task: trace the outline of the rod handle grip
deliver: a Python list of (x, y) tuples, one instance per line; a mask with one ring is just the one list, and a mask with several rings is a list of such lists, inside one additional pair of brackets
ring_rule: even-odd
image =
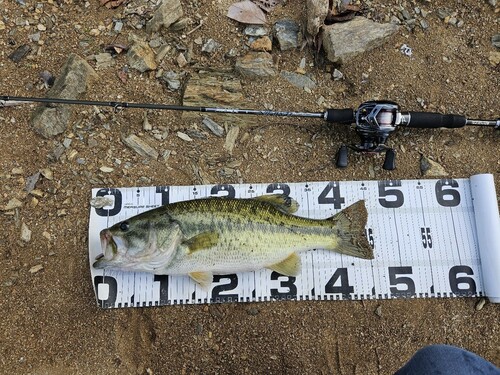
[(459, 128), (465, 126), (467, 121), (465, 117), (460, 115), (448, 114), (444, 115), (439, 113), (427, 112), (408, 112), (410, 117), (409, 122), (406, 126), (416, 128), (439, 128), (443, 127), (448, 128)]
[(345, 108), (347, 109), (329, 109), (326, 111), (325, 118), (327, 122), (334, 123), (345, 123), (350, 124), (355, 122), (354, 110), (353, 109), (349, 109)]

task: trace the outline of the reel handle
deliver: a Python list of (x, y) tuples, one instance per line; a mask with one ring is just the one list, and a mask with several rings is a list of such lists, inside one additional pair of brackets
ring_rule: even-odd
[(406, 117), (407, 121), (403, 120), (401, 124), (408, 127), (419, 128), (438, 128), (442, 127), (449, 128), (456, 128), (465, 127), (467, 120), (464, 116), (458, 115), (448, 114), (444, 115), (439, 113), (427, 112), (409, 112), (402, 114), (403, 119)]

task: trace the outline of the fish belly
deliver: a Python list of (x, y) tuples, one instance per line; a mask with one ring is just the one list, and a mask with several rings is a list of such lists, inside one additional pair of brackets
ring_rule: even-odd
[(216, 274), (225, 274), (258, 270), (281, 262), (293, 253), (322, 247), (332, 244), (333, 234), (317, 233), (292, 233), (288, 230), (274, 231), (267, 231), (250, 230), (222, 231), (217, 244), (207, 249), (200, 249), (192, 252), (185, 246), (181, 246), (176, 257), (171, 263), (165, 273), (174, 274), (187, 274), (193, 272), (212, 272)]

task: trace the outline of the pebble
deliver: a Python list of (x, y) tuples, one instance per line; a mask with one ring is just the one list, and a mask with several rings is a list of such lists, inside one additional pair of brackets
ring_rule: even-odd
[(123, 27), (123, 22), (119, 21), (118, 20), (115, 24), (114, 29), (115, 32), (120, 33)]
[(24, 172), (23, 168), (18, 167), (14, 167), (11, 171), (11, 173), (15, 175), (19, 175), (24, 174)]
[(487, 301), (486, 298), (480, 298), (478, 302), (476, 303), (475, 308), (478, 311), (482, 310), (485, 305)]
[(146, 131), (150, 131), (152, 130), (152, 126), (149, 122), (147, 117), (147, 113), (145, 112), (144, 111), (143, 122), (143, 130)]
[(254, 36), (258, 37), (262, 36), (269, 35), (269, 29), (265, 27), (256, 25), (249, 25), (251, 26), (247, 26), (244, 30), (244, 35), (250, 36)]
[(40, 32), (37, 32), (37, 33), (29, 35), (29, 39), (33, 42), (37, 42), (40, 41), (41, 37), (41, 36)]
[(26, 242), (26, 243), (31, 241), (31, 238), (32, 232), (24, 222), (21, 225), (21, 235), (20, 237), (22, 241)]
[(301, 41), (300, 30), (300, 26), (295, 21), (286, 19), (288, 20), (281, 20), (276, 22), (273, 27), (274, 35), (276, 36), (281, 51), (289, 50), (294, 49), (300, 46)]
[(380, 304), (375, 310), (375, 314), (380, 317), (382, 317), (382, 307)]
[(214, 121), (209, 118), (210, 117), (206, 117), (202, 120), (202, 124), (206, 126), (212, 133), (219, 137), (222, 137), (224, 133), (224, 128), (222, 127)]
[(186, 58), (183, 53), (180, 53), (177, 58), (176, 60), (178, 65), (182, 68), (186, 66), (188, 63), (186, 59)]
[(220, 44), (218, 43), (213, 39), (208, 39), (208, 41), (204, 44), (202, 48), (202, 52), (205, 52), (210, 54), (214, 52), (219, 48), (220, 48)]
[(100, 171), (104, 173), (112, 173), (114, 170), (114, 168), (105, 166), (103, 166), (99, 168)]
[(133, 134), (132, 134), (125, 138), (122, 138), (122, 142), (126, 145), (131, 148), (140, 155), (146, 157), (150, 157), (156, 160), (158, 159), (159, 153), (151, 146), (145, 141)]
[(41, 31), (46, 31), (46, 26), (45, 26), (42, 24), (38, 24), (37, 27), (38, 30)]
[(39, 265), (36, 265), (30, 268), (29, 271), (32, 274), (36, 273), (40, 271), (44, 268), (41, 264), (37, 264)]
[(162, 76), (162, 79), (166, 82), (169, 89), (173, 91), (175, 91), (179, 89), (181, 85), (181, 82), (179, 78), (179, 74), (178, 74), (173, 71), (167, 71), (169, 72), (165, 72)]
[(190, 136), (182, 132), (178, 131), (177, 134), (178, 137), (183, 140), (188, 142), (192, 142), (193, 140)]
[(0, 31), (3, 30), (5, 30), (6, 27), (4, 22), (1, 20), (0, 21)]
[(336, 81), (341, 80), (345, 77), (344, 76), (342, 72), (337, 69), (334, 69), (334, 71), (332, 75), (334, 80)]
[(40, 170), (41, 175), (45, 178), (49, 180), (53, 180), (53, 173), (49, 168), (45, 168), (45, 169)]
[(231, 155), (232, 154), (237, 138), (239, 134), (239, 130), (240, 130), (238, 126), (232, 126), (227, 133), (226, 138), (225, 144), (224, 145), (224, 149), (228, 151)]
[(13, 198), (9, 200), (8, 204), (0, 208), (0, 210), (4, 211), (8, 211), (13, 210), (13, 209), (22, 207), (23, 203), (19, 200), (17, 198)]
[(496, 48), (500, 48), (500, 34), (495, 34), (497, 35), (492, 36), (491, 41), (493, 46), (498, 47)]
[(114, 202), (113, 199), (112, 199), (108, 197), (104, 197), (100, 196), (101, 197), (96, 197), (91, 199), (90, 201), (90, 205), (95, 208), (102, 208), (106, 206), (113, 206)]

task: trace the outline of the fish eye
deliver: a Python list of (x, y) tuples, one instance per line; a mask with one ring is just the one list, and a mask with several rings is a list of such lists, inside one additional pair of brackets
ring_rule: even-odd
[(121, 223), (119, 227), (121, 231), (125, 232), (126, 231), (129, 229), (129, 223), (126, 221), (125, 221)]

